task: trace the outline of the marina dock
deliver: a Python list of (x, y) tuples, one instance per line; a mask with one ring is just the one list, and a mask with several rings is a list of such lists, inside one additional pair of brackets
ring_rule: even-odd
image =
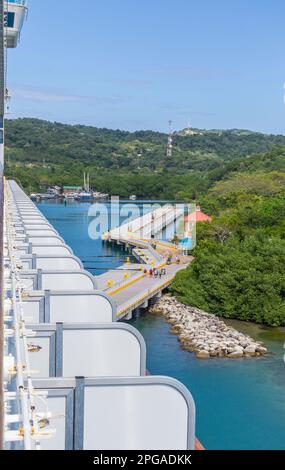
[[(97, 277), (99, 284), (114, 300), (117, 306), (117, 315), (119, 319), (126, 318), (130, 319), (133, 312), (141, 307), (147, 308), (149, 302), (161, 297), (162, 291), (171, 284), (177, 272), (187, 267), (190, 258), (179, 258), (180, 263), (171, 262), (167, 265), (167, 258), (175, 259), (178, 254), (177, 246), (170, 242), (159, 238), (164, 231), (173, 224), (183, 220), (184, 210), (181, 206), (176, 207), (166, 204), (164, 206), (155, 209), (103, 234), (102, 239), (106, 242), (125, 246), (141, 263), (136, 265), (131, 264), (122, 266), (117, 271), (109, 272)], [(151, 269), (163, 270), (163, 276), (155, 276), (149, 274)], [(108, 287), (108, 282), (112, 284)]]

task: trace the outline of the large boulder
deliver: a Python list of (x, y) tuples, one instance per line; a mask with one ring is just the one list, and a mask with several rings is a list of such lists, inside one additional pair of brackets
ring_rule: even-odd
[(200, 359), (206, 359), (210, 358), (210, 354), (209, 351), (203, 350), (201, 350), (196, 352), (196, 357)]
[(243, 349), (241, 348), (237, 348), (239, 349), (236, 349), (232, 352), (227, 354), (227, 357), (230, 358), (242, 358), (243, 356)]
[(256, 345), (252, 344), (250, 345), (248, 345), (244, 350), (245, 355), (250, 356), (255, 356), (256, 354)]

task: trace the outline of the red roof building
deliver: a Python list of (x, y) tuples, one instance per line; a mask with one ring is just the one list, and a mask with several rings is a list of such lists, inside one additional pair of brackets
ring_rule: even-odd
[(186, 216), (185, 217), (185, 222), (211, 222), (212, 220), (212, 218), (206, 214), (201, 211), (201, 207), (200, 206), (196, 206), (196, 212), (194, 212)]

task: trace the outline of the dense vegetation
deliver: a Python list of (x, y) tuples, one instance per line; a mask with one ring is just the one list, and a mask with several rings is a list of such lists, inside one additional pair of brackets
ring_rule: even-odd
[[(199, 224), (198, 231), (198, 243), (194, 251), (195, 260), (187, 270), (178, 274), (172, 287), (173, 292), (184, 302), (224, 317), (256, 322), (274, 326), (285, 325), (285, 274), (284, 270), (285, 252), (285, 172), (271, 171), (267, 172), (263, 170), (255, 173), (234, 173), (226, 180), (216, 183), (204, 198), (204, 206), (213, 209), (214, 217), (212, 222)], [(280, 155), (285, 154), (280, 149)]]
[(71, 126), (30, 119), (7, 121), (6, 156), (6, 175), (20, 181), (27, 191), (43, 189), (49, 184), (81, 184), (84, 170), (89, 172), (94, 189), (126, 197), (133, 193), (141, 197), (191, 200), (198, 199), (205, 211), (213, 216), (213, 222), (201, 224), (198, 228), (198, 244), (194, 251), (195, 260), (188, 269), (178, 274), (172, 288), (176, 296), (184, 302), (228, 318), (235, 318), (272, 325), (285, 325), (285, 138), (281, 136), (272, 136), (244, 131), (204, 131), (191, 136), (184, 132), (175, 134), (173, 158), (168, 160), (165, 156), (166, 135), (150, 131), (132, 133), (80, 126)]

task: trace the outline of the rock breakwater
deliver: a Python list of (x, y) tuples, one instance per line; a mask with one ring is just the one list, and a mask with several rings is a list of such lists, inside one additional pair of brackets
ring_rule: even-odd
[(177, 335), (183, 349), (196, 353), (196, 357), (203, 359), (219, 357), (235, 358), (252, 357), (260, 356), (264, 355), (268, 352), (265, 346), (261, 343), (227, 325), (220, 319), (214, 315), (193, 307), (187, 306), (181, 303), (171, 296), (166, 294), (150, 309), (150, 313), (162, 315), (172, 326), (171, 332)]

